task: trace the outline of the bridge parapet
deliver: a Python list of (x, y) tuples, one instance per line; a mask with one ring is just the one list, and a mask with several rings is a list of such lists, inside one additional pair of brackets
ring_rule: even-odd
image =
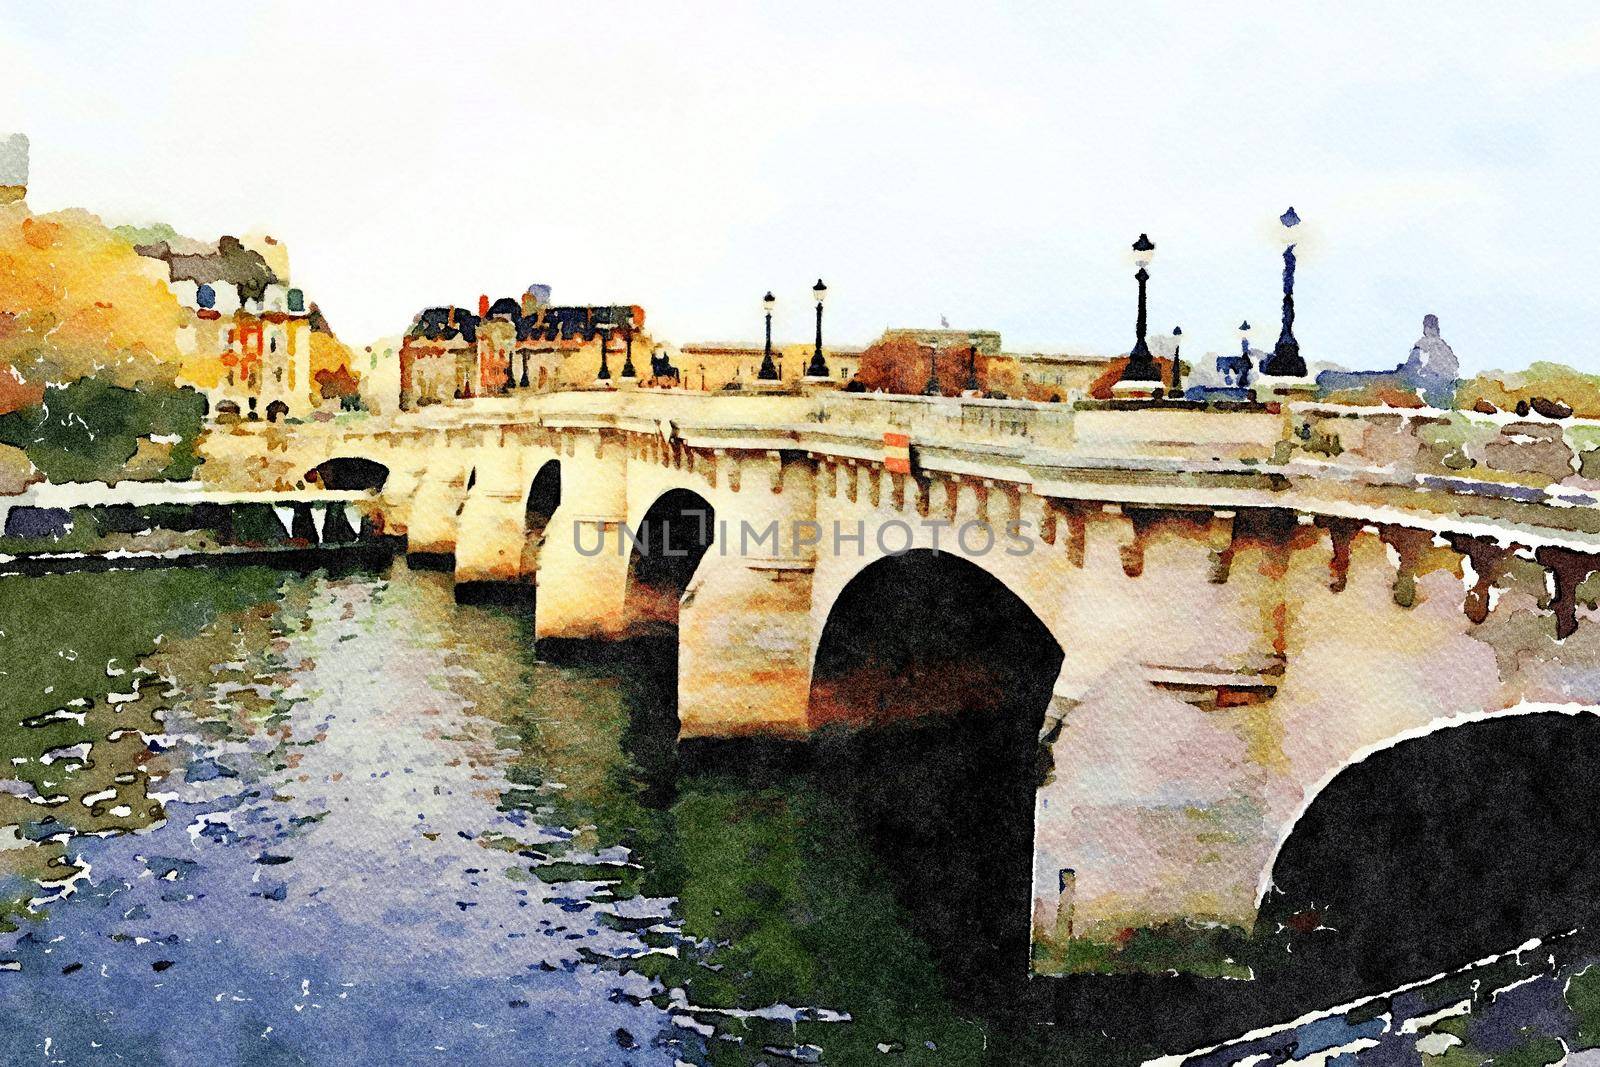
[(1457, 475), (1538, 487), (1567, 482), (1600, 480), (1600, 419), (1551, 419), (1537, 414), (1490, 413), (1303, 403), (1291, 405), (1289, 447), (1294, 455), (1318, 458), (1325, 462), (1409, 474)]

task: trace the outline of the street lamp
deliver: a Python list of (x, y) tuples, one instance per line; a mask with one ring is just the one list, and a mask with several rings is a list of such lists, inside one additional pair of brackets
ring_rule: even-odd
[(823, 356), (822, 337), (823, 304), (827, 288), (820, 277), (812, 289), (815, 298), (816, 312), (816, 325), (815, 346), (811, 361), (806, 370), (806, 377), (825, 378), (829, 376), (829, 371)]
[(1251, 327), (1247, 320), (1243, 320), (1240, 325), (1238, 331), (1241, 343), (1241, 363), (1237, 381), (1234, 386), (1242, 389), (1248, 386), (1250, 373), (1253, 366), (1250, 353), (1250, 336)]
[(763, 360), (758, 373), (758, 379), (770, 381), (779, 379), (779, 374), (773, 361), (772, 346), (772, 319), (776, 301), (772, 292), (768, 290), (763, 299), (763, 306), (765, 317), (765, 343)]
[(636, 379), (637, 375), (631, 355), (633, 335), (631, 328), (626, 328), (624, 333), (626, 349), (625, 361), (621, 373), (622, 379)]
[(1181, 398), (1182, 394), (1181, 350), (1182, 326), (1175, 326), (1172, 332), (1174, 345), (1172, 360), (1170, 394), (1173, 398)]
[(924, 396), (938, 396), (941, 392), (937, 377), (936, 363), (938, 351), (938, 342), (936, 338), (930, 345), (930, 363), (929, 376), (922, 391)]
[(596, 331), (600, 338), (600, 366), (597, 376), (598, 381), (609, 381), (612, 376), (608, 365), (607, 354), (610, 332), (612, 328), (610, 325), (596, 325)]
[(1296, 262), (1294, 229), (1301, 221), (1292, 205), (1280, 218), (1282, 240), (1285, 246), (1283, 254), (1283, 288), (1281, 332), (1271, 356), (1264, 360), (1260, 369), (1262, 374), (1280, 377), (1305, 377), (1307, 369), (1292, 329), (1294, 318), (1293, 285)]
[(1146, 341), (1147, 317), (1147, 286), (1149, 275), (1146, 269), (1152, 259), (1156, 245), (1142, 232), (1132, 246), (1134, 261), (1138, 268), (1135, 277), (1138, 287), (1138, 302), (1136, 324), (1136, 340), (1121, 378), (1126, 381), (1159, 382), (1159, 375)]

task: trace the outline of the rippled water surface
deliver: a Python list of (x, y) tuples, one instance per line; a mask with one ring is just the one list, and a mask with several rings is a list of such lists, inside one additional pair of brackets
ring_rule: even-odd
[(0, 579), (0, 902), (12, 931), (0, 933), (0, 1046), (9, 1062), (211, 1064), (419, 1062), (536, 1063), (975, 1062), (995, 1055), (991, 1030), (954, 1006), (936, 953), (835, 793), (806, 774), (719, 765), (675, 768), (670, 729), (649, 695), (660, 674), (649, 650), (624, 649), (601, 665), (554, 666), (535, 659), (526, 609), (457, 606), (447, 577), (396, 566), (386, 572), (300, 575), (261, 568), (181, 569)]

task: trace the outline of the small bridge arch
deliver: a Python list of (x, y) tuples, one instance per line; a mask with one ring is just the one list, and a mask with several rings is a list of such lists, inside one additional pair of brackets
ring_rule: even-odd
[(542, 464), (529, 484), (523, 514), (524, 543), (520, 571), (525, 580), (536, 582), (539, 552), (543, 545), (550, 521), (562, 501), (562, 477), (561, 460), (552, 457)]
[(327, 489), (338, 490), (382, 490), (391, 472), (387, 465), (364, 457), (335, 457), (326, 460), (306, 472), (305, 482), (318, 484)]

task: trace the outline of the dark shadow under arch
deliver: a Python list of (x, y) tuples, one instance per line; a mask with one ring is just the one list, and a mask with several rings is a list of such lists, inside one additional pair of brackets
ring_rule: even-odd
[(1401, 742), (1343, 770), (1313, 800), (1284, 843), (1272, 868), (1273, 886), (1264, 897), (1257, 922), (1258, 972), (1269, 981), (1313, 989), (1329, 1004), (1348, 994), (1379, 991), (1515, 947), (1524, 941), (1600, 922), (1600, 821), (1593, 810), (1600, 773), (1600, 715), (1545, 713), (1489, 716)]
[(632, 635), (647, 635), (676, 631), (681, 598), (713, 539), (716, 515), (711, 504), (698, 494), (688, 489), (672, 489), (660, 495), (633, 532), (634, 542), (631, 549), (624, 610)]
[(539, 553), (543, 545), (549, 521), (561, 503), (561, 462), (557, 459), (549, 459), (541, 466), (531, 483), (524, 511), (524, 541), (520, 572), (528, 582), (536, 580)]
[(1041, 718), (1064, 655), (1048, 629), (1016, 594), (978, 565), (948, 553), (920, 549), (874, 561), (852, 579), (832, 606), (816, 649), (811, 696), (811, 722), (815, 728), (837, 723), (858, 727), (976, 712), (1017, 712), (1026, 705), (1028, 718)]
[(971, 1003), (1003, 1006), (1013, 1001), (1028, 964), (1034, 805), (1041, 772), (1039, 733), (1064, 653), (1051, 634), (1020, 598), (983, 568), (950, 554), (918, 550), (874, 562), (849, 582), (831, 609), (816, 652), (811, 695), (812, 723), (820, 729), (816, 764), (831, 793), (847, 800), (859, 831), (871, 845), (918, 933), (928, 941), (954, 993)]
[[(386, 482), (390, 472), (386, 465), (372, 460), (358, 457), (332, 458), (312, 468), (308, 475), (315, 474), (315, 481), (326, 489), (343, 490), (381, 490)], [(314, 480), (308, 476), (307, 482)]]

